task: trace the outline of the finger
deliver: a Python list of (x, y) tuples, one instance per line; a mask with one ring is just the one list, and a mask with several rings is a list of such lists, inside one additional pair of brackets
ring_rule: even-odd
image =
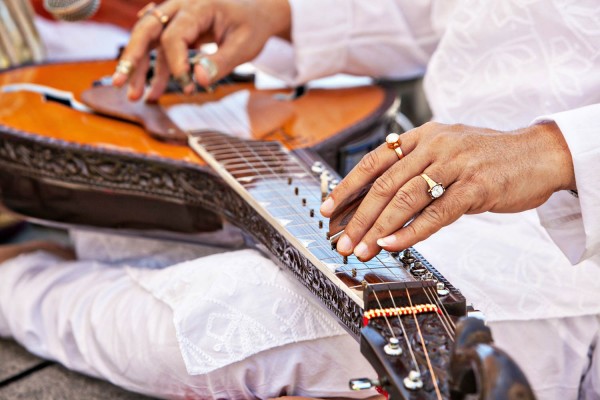
[(153, 70), (154, 72), (150, 86), (146, 94), (146, 100), (150, 102), (155, 102), (165, 90), (169, 82), (169, 72), (164, 53), (160, 47), (158, 47), (156, 53), (155, 62)]
[[(432, 199), (428, 192), (429, 186), (421, 176), (415, 176), (399, 189), (369, 229), (356, 246), (353, 253), (362, 261), (368, 261), (380, 252), (381, 248), (377, 243), (378, 239), (385, 237), (395, 232), (401, 228), (417, 214), (431, 203)], [(431, 173), (434, 177), (440, 175)]]
[[(321, 214), (326, 217), (331, 217), (336, 207), (343, 199), (348, 198), (372, 182), (394, 164), (398, 162), (398, 155), (384, 143), (363, 157), (360, 161), (352, 170), (336, 187), (322, 205), (320, 209)], [(401, 143), (400, 147), (406, 157), (414, 149), (416, 138), (415, 129), (401, 135), (400, 138)]]
[[(190, 74), (190, 70), (188, 54), (188, 49), (196, 42), (197, 38), (210, 29), (212, 21), (212, 17), (209, 12), (209, 9), (196, 3), (196, 8), (191, 9), (183, 9), (178, 12), (165, 30), (160, 39), (161, 45), (164, 51), (166, 62), (171, 73), (176, 79), (183, 77)], [(194, 83), (191, 82), (182, 88), (185, 93), (191, 93), (194, 89)]]
[[(129, 42), (122, 53), (120, 59), (129, 61), (133, 64), (134, 73), (142, 74), (146, 75), (147, 70), (139, 71), (142, 68), (138, 65), (140, 61), (146, 58), (150, 50), (155, 47), (163, 30), (163, 26), (157, 19), (149, 15), (140, 18), (137, 22), (132, 30)], [(170, 19), (177, 13), (178, 3), (174, 1), (167, 1), (156, 8)], [(114, 85), (121, 88), (129, 79), (128, 75), (117, 71), (113, 75), (112, 80)]]
[[(340, 238), (337, 243), (337, 249), (340, 254), (347, 255), (357, 251), (355, 248), (364, 236), (373, 226), (380, 215), (394, 199), (403, 186), (412, 179), (419, 176), (429, 165), (431, 161), (429, 153), (422, 147), (418, 147), (400, 161), (395, 163), (376, 180), (351, 219), (344, 229), (345, 233)], [(405, 191), (407, 197), (412, 195), (413, 199), (403, 199), (410, 203), (419, 198), (413, 191)], [(367, 249), (362, 245), (358, 252), (363, 253), (360, 257), (366, 257)], [(387, 152), (395, 153), (391, 150), (386, 148)], [(376, 250), (372, 246), (371, 253)], [(415, 211), (422, 209), (424, 205)], [(375, 240), (382, 237), (378, 236)]]
[(399, 251), (410, 247), (421, 241), (426, 239), (439, 230), (455, 221), (469, 210), (471, 197), (460, 182), (454, 182), (441, 197), (431, 202), (411, 223), (392, 234), (378, 240), (377, 244), (388, 251)]
[(146, 73), (148, 69), (150, 61), (149, 60), (149, 55), (146, 56), (139, 60), (138, 59), (136, 70), (132, 74), (129, 80), (127, 92), (127, 96), (130, 100), (134, 101), (138, 100), (143, 96), (145, 88), (146, 82)]
[(199, 59), (195, 66), (194, 72), (197, 82), (202, 86), (206, 87), (230, 74), (235, 67), (253, 59), (260, 53), (261, 46), (250, 39), (250, 33), (245, 29), (240, 28), (232, 31), (224, 38), (217, 52), (211, 55), (207, 55)]

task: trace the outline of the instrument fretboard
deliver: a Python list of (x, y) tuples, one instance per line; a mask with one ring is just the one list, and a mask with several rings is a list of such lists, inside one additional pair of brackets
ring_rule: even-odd
[[(353, 256), (343, 257), (333, 249), (327, 237), (327, 221), (321, 217), (319, 210), (322, 200), (322, 186), (321, 171), (316, 173), (293, 153), (287, 150), (278, 142), (247, 141), (215, 132), (203, 132), (190, 136), (190, 145), (199, 155), (249, 203), (323, 272), (357, 302), (362, 307), (363, 302), (360, 294), (365, 281), (370, 284), (389, 282), (414, 281), (415, 279), (402, 265), (399, 261), (386, 252), (382, 252), (375, 258), (367, 262), (361, 262)], [(331, 179), (339, 177), (332, 171), (328, 170)]]

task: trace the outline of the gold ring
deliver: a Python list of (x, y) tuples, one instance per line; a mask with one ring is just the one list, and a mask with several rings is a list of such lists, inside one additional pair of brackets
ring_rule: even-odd
[(139, 19), (147, 15), (153, 15), (164, 27), (169, 21), (169, 16), (163, 13), (157, 8), (155, 3), (151, 2), (144, 6), (137, 14), (138, 19)]
[(388, 148), (393, 149), (396, 153), (399, 159), (402, 159), (404, 156), (400, 146), (401, 144), (400, 139), (400, 135), (396, 133), (391, 133), (386, 136), (386, 141)]
[(128, 76), (130, 75), (133, 69), (133, 64), (130, 60), (121, 59), (118, 63), (115, 70), (118, 73)]
[(427, 183), (429, 187), (428, 192), (430, 195), (432, 199), (436, 199), (440, 197), (444, 194), (445, 190), (444, 186), (440, 183), (438, 183), (431, 179), (427, 174), (424, 173), (420, 175)]

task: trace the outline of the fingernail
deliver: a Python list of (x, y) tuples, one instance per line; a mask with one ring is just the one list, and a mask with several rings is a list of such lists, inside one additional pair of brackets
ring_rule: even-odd
[(377, 240), (377, 244), (381, 247), (385, 247), (393, 245), (396, 243), (396, 238), (394, 235), (390, 235), (390, 236), (385, 237)]
[(361, 242), (355, 247), (354, 252), (354, 254), (359, 258), (366, 258), (366, 256), (368, 251), (368, 247), (365, 242)]
[(321, 214), (325, 216), (330, 215), (334, 208), (334, 202), (333, 198), (330, 197), (324, 201), (322, 204), (320, 208), (320, 210)]
[(346, 235), (342, 235), (340, 239), (339, 239), (337, 243), (336, 248), (339, 252), (346, 253), (348, 253), (352, 251), (353, 244), (349, 237)]

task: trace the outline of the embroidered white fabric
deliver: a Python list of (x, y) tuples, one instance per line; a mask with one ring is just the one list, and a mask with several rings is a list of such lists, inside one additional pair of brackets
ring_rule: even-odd
[(189, 374), (202, 374), (246, 358), (258, 352), (290, 343), (343, 334), (344, 330), (338, 324), (305, 290), (256, 251), (244, 250), (200, 258), (173, 266), (166, 270), (150, 271), (128, 268), (128, 274), (144, 288), (173, 309), (175, 327), (184, 360)]

